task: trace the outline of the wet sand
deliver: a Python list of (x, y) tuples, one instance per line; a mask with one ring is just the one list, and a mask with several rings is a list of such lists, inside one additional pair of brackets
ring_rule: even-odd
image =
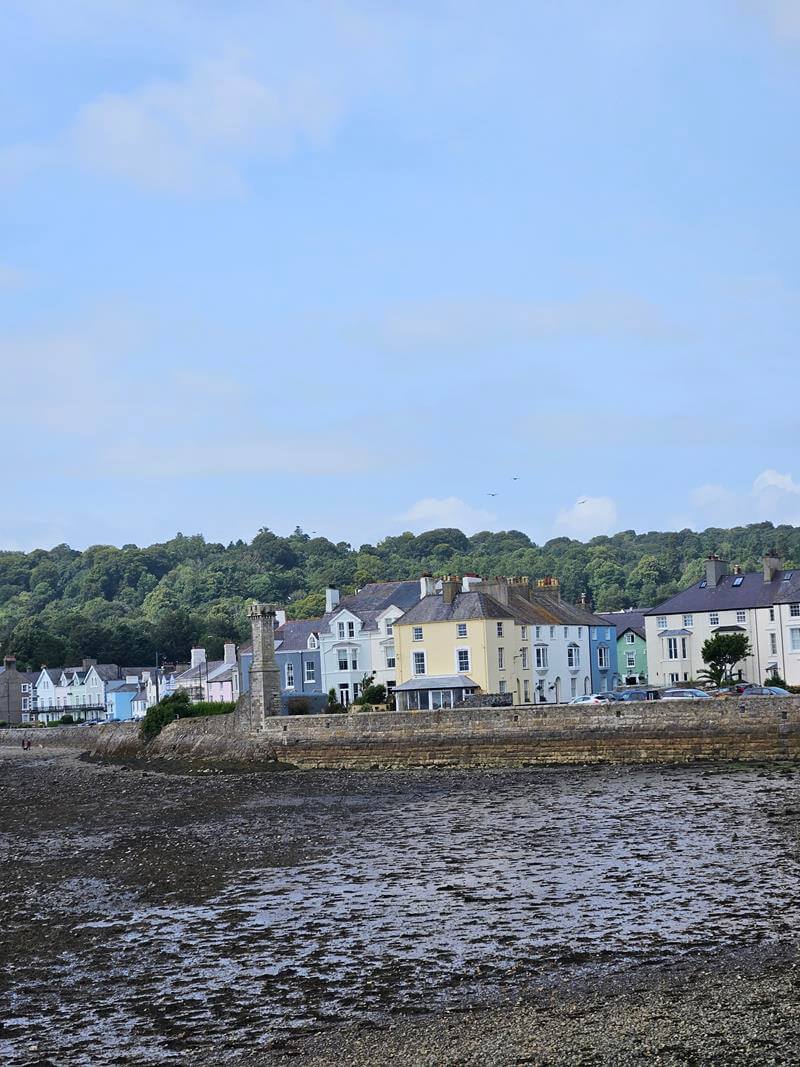
[(180, 773), (88, 763), (69, 753), (0, 751), (1, 1061), (9, 1064), (200, 1063), (462, 1063), (797, 1062), (800, 1058), (795, 945), (799, 927), (800, 771), (795, 765), (548, 768), (511, 771)]

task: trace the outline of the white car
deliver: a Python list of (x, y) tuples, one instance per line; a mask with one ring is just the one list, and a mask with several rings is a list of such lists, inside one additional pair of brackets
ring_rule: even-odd
[(612, 702), (613, 698), (606, 694), (589, 694), (575, 697), (567, 703), (571, 705), (586, 704), (603, 704)]
[(662, 699), (672, 700), (677, 699), (707, 700), (711, 699), (710, 695), (706, 692), (702, 690), (693, 688), (686, 688), (682, 689), (668, 689), (662, 692)]

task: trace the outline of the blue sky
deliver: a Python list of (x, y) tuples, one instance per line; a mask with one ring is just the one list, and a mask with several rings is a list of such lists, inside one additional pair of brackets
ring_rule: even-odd
[(152, 542), (181, 531), (223, 541), (296, 526), (356, 545), (404, 530), (456, 524), (467, 530), (519, 528), (536, 538), (800, 519), (797, 340), (800, 335), (800, 6), (793, 0), (617, 0), (610, 4), (456, 0), (225, 0), (4, 0), (0, 13), (0, 358), (5, 390), (0, 441), (7, 464), (0, 548)]

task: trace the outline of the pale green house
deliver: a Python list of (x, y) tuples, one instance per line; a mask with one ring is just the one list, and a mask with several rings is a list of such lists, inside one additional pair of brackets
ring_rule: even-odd
[(648, 679), (644, 615), (648, 609), (633, 609), (608, 613), (599, 613), (601, 617), (616, 627), (617, 637), (617, 667), (618, 675), (623, 685), (644, 684)]

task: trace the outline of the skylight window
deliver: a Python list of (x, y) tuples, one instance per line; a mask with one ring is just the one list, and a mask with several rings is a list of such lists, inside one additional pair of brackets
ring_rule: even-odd
[(784, 573), (782, 581), (790, 581), (793, 576), (793, 571), (789, 571)]
[(703, 579), (699, 584), (699, 588), (706, 588), (707, 586), (707, 580)]
[(734, 578), (732, 583), (733, 587), (741, 586), (743, 581), (743, 576), (738, 576)]

